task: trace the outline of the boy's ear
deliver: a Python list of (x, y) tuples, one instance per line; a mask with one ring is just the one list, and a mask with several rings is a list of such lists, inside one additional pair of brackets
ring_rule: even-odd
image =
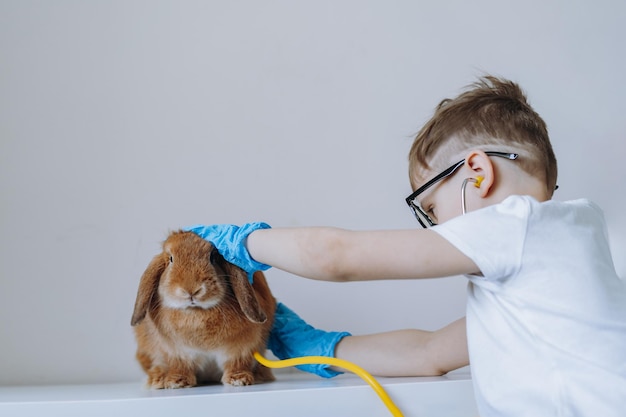
[[(480, 197), (483, 198), (487, 196), (492, 189), (495, 182), (495, 171), (494, 166), (490, 158), (484, 151), (478, 150), (473, 150), (465, 157), (465, 166), (472, 174), (472, 178), (482, 177), (482, 179), (478, 182), (476, 187)], [(472, 184), (468, 184), (468, 188), (473, 186)]]

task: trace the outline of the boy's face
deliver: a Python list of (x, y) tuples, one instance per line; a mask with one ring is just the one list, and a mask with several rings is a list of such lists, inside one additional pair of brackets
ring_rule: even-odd
[(493, 180), (485, 181), (490, 185), (478, 191), (486, 173), (493, 179), (494, 166), (490, 158), (494, 156), (498, 159), (515, 160), (519, 155), (515, 153), (493, 151), (471, 150), (462, 159), (443, 170), (439, 171), (423, 168), (417, 171), (412, 183), (417, 190), (405, 199), (414, 212), (418, 220), (424, 226), (442, 223), (452, 218), (463, 214), (467, 208), (474, 209), (484, 206), (488, 192)]
[[(540, 201), (548, 200), (550, 195), (546, 194), (545, 181), (522, 170), (516, 162), (520, 154), (507, 152), (493, 151), (470, 150), (463, 159), (442, 171), (429, 170), (424, 169), (417, 175), (412, 183), (417, 184), (418, 188), (411, 196), (407, 197), (407, 201), (414, 209), (414, 204), (418, 203), (419, 208), (437, 225), (463, 214), (465, 210), (470, 211), (501, 202), (510, 195), (529, 195)], [(420, 210), (415, 210), (417, 216)]]
[[(425, 213), (436, 223), (439, 224), (458, 216), (462, 214), (461, 193), (462, 182), (464, 177), (460, 172), (462, 168), (449, 177), (435, 184), (419, 195), (417, 199)], [(431, 172), (423, 183), (436, 176), (439, 172)]]

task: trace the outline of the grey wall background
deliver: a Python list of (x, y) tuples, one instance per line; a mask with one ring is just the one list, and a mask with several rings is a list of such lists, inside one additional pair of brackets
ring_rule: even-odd
[[(533, 105), (547, 121), (560, 165), (558, 199), (589, 197), (605, 209), (617, 271), (626, 278), (626, 246), (624, 146), (625, 3), (617, 1), (323, 1), (24, 1), (0, 0), (0, 384), (88, 383), (142, 379), (142, 374), (134, 360), (135, 345), (129, 323), (139, 277), (169, 230), (195, 223), (235, 223), (262, 220), (275, 226), (326, 225), (358, 229), (411, 228), (417, 225), (402, 199), (409, 193), (406, 156), (414, 134), (442, 98), (454, 95), (484, 71), (516, 80), (525, 88)], [(336, 284), (313, 282), (271, 270), (267, 274), (276, 295), (318, 327), (362, 333), (410, 327), (434, 329), (464, 315), (466, 282), (460, 277), (438, 280)]]

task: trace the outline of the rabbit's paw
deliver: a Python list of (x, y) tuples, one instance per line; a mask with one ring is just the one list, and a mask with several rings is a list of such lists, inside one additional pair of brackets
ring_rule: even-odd
[(254, 384), (254, 377), (252, 373), (248, 371), (240, 371), (236, 372), (225, 372), (222, 378), (222, 383), (225, 384), (235, 386), (243, 386), (250, 385)]
[(164, 388), (172, 389), (193, 387), (197, 385), (197, 381), (194, 375), (169, 374), (165, 377), (164, 384)]
[(148, 380), (147, 384), (150, 389), (172, 389), (192, 387), (198, 384), (194, 374), (186, 374), (167, 372), (161, 368), (157, 367), (151, 369), (148, 375)]
[(154, 389), (161, 389), (165, 388), (164, 383), (165, 378), (166, 374), (162, 368), (158, 367), (153, 367), (147, 371), (148, 376), (147, 383), (147, 388)]

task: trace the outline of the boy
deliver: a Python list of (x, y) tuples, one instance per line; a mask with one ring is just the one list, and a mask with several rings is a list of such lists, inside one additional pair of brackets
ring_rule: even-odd
[[(471, 362), (477, 403), (481, 416), (537, 416), (560, 415), (616, 416), (626, 411), (626, 287), (613, 268), (602, 211), (588, 200), (558, 202), (550, 200), (556, 186), (557, 166), (544, 121), (529, 105), (523, 93), (515, 83), (487, 75), (455, 99), (443, 101), (415, 139), (409, 155), (412, 193), (406, 200), (422, 227), (414, 230), (352, 231), (330, 228), (271, 229), (264, 224), (198, 226), (189, 228), (213, 243), (226, 258), (251, 272), (273, 266), (307, 278), (335, 281), (432, 278), (463, 274), (469, 279), (466, 317), (436, 332), (409, 330), (364, 336), (314, 330), (283, 305), (277, 308), (277, 318), (269, 345), (277, 356), (334, 355), (361, 365), (376, 375), (425, 375), (442, 374)], [(330, 377), (336, 370), (320, 367), (309, 370)]]

